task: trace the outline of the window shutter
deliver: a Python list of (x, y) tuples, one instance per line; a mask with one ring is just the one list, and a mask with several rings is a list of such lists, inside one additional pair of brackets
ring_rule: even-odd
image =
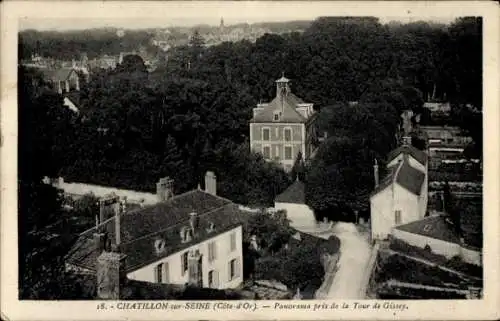
[(228, 266), (228, 281), (231, 281), (232, 277), (231, 272), (231, 265), (232, 261), (229, 261)]
[(213, 242), (213, 255), (212, 253), (213, 257), (212, 260), (216, 260), (217, 258), (217, 246), (215, 242)]
[(167, 261), (164, 265), (165, 275), (165, 283), (169, 283), (169, 264)]
[(235, 277), (240, 277), (240, 260), (238, 257), (235, 261)]
[(182, 276), (184, 276), (186, 271), (185, 270), (184, 268), (186, 264), (186, 261), (185, 263), (186, 258), (185, 254), (182, 254), (181, 257), (181, 272)]
[(219, 287), (219, 277), (218, 272), (219, 271), (215, 270), (213, 272), (213, 279), (214, 287), (217, 288)]

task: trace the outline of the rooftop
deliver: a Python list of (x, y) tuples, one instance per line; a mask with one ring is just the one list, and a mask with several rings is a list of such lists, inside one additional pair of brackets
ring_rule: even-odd
[(380, 183), (374, 190), (371, 195), (375, 195), (389, 186), (394, 183), (396, 183), (415, 195), (420, 195), (422, 187), (425, 181), (425, 174), (410, 165), (407, 157), (405, 156), (401, 162), (388, 168), (389, 172), (388, 174)]
[(59, 68), (55, 69), (41, 69), (42, 72), (45, 78), (56, 81), (64, 81), (68, 79), (71, 73), (76, 71), (72, 68)]
[(304, 123), (308, 120), (300, 114), (296, 109), (298, 104), (303, 104), (304, 101), (292, 93), (289, 93), (275, 97), (270, 103), (265, 106), (263, 110), (257, 113), (251, 122), (274, 122), (274, 116), (275, 112), (282, 112), (279, 122), (294, 123)]
[[(195, 190), (176, 196), (167, 201), (136, 210), (120, 214), (121, 249), (127, 256), (127, 271), (133, 271), (169, 255), (238, 226), (245, 214), (239, 210), (237, 205), (226, 199), (212, 195), (200, 190)], [(90, 270), (95, 270), (96, 261), (99, 253), (96, 251), (92, 235), (97, 231), (95, 227), (82, 233), (73, 247), (67, 255), (67, 263)], [(195, 234), (190, 242), (182, 242), (180, 235), (181, 229), (188, 225), (191, 212), (197, 212), (198, 222)], [(100, 229), (106, 232), (110, 240), (115, 240), (115, 216), (101, 224)], [(160, 252), (154, 246), (156, 240), (161, 240), (166, 243)], [(214, 228), (211, 232), (209, 228), (212, 224)]]
[(395, 227), (397, 229), (403, 231), (428, 237), (452, 243), (460, 243), (460, 239), (456, 234), (451, 223), (447, 222), (446, 217), (444, 216), (428, 216), (426, 218), (406, 224)]
[(388, 162), (392, 161), (394, 159), (402, 153), (408, 155), (412, 156), (413, 158), (423, 165), (427, 165), (426, 164), (428, 160), (428, 156), (425, 152), (420, 150), (413, 146), (409, 145), (402, 145), (395, 149), (390, 152), (388, 156)]
[(282, 203), (284, 203), (305, 204), (305, 184), (299, 180), (296, 180), (295, 182), (288, 187), (285, 191), (275, 197), (275, 202)]

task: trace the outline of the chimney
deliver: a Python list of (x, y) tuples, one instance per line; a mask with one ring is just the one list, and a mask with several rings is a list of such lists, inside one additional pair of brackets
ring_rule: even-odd
[[(121, 208), (119, 203), (115, 203), (115, 215), (115, 243), (111, 251), (106, 251), (106, 249), (100, 254), (97, 260), (97, 295), (99, 299), (118, 300), (123, 296), (123, 288), (126, 284), (127, 278), (125, 268), (126, 255), (120, 252), (120, 242), (121, 244), (120, 235), (120, 216)], [(96, 242), (98, 237), (96, 235)]]
[(215, 196), (216, 195), (217, 188), (216, 179), (216, 175), (211, 171), (207, 171), (205, 177), (205, 192), (211, 194)]
[(403, 146), (411, 146), (412, 140), (411, 136), (407, 135), (409, 136), (404, 136), (402, 137), (403, 141)]
[(190, 226), (194, 236), (195, 232), (197, 232), (198, 224), (198, 219), (199, 219), (196, 212), (191, 212), (190, 215)]
[(106, 213), (109, 213), (109, 209), (111, 206), (113, 213), (112, 215), (115, 215), (116, 211), (118, 211), (120, 207), (119, 197), (113, 193), (108, 195), (107, 195), (99, 199), (99, 224), (101, 224), (109, 217), (106, 217)]
[(188, 259), (188, 271), (189, 269), (188, 283), (189, 285), (197, 287), (201, 287), (202, 286), (201, 279), (202, 281), (201, 275), (202, 271), (200, 270), (201, 256), (200, 252), (197, 250), (192, 250), (189, 252)]
[(94, 242), (94, 246), (97, 252), (100, 254), (105, 250), (106, 242), (106, 234), (99, 230), (96, 230), (96, 231), (93, 235)]
[(114, 251), (103, 251), (97, 260), (97, 295), (98, 299), (111, 300), (117, 300), (123, 297), (124, 287), (126, 284), (127, 279), (125, 267), (126, 256), (115, 249)]
[(379, 169), (377, 159), (375, 159), (374, 166), (373, 165), (374, 169), (374, 175), (375, 187), (378, 187), (379, 183)]
[(174, 181), (168, 177), (163, 177), (165, 178), (161, 178), (157, 184), (156, 191), (157, 197), (159, 202), (163, 202), (173, 197), (174, 193), (173, 192), (173, 183)]

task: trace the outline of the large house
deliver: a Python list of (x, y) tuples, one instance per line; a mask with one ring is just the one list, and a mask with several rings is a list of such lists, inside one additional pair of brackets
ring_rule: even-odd
[(370, 197), (371, 221), (371, 226), (372, 240), (383, 240), (387, 238), (391, 232), (393, 227), (422, 219), (426, 215), (428, 199), (427, 174), (427, 154), (419, 150), (412, 146), (406, 144), (390, 152), (387, 164), (388, 174), (379, 184), (378, 173), (378, 165), (375, 164), (374, 169), (376, 186)]
[(97, 293), (100, 298), (117, 298), (118, 288), (122, 279), (163, 284), (183, 285), (188, 284), (202, 288), (226, 289), (238, 287), (242, 282), (242, 217), (237, 205), (226, 199), (216, 195), (216, 178), (212, 172), (207, 172), (205, 179), (205, 190), (198, 189), (174, 196), (172, 190), (168, 190), (167, 180), (158, 183), (164, 188), (163, 201), (152, 205), (128, 211), (118, 197), (111, 197), (103, 201), (112, 217), (106, 217), (106, 211), (101, 210), (101, 215), (96, 220), (96, 227), (82, 233), (66, 259), (66, 270), (81, 274), (97, 274), (98, 289)]
[(274, 161), (283, 166), (285, 170), (291, 170), (299, 152), (306, 162), (313, 155), (316, 137), (316, 129), (314, 125), (316, 114), (312, 103), (305, 102), (291, 92), (289, 84), (290, 80), (283, 76), (276, 81), (276, 96), (270, 103), (260, 103), (253, 110), (253, 117), (250, 122), (250, 146), (251, 150), (262, 154), (267, 161)]

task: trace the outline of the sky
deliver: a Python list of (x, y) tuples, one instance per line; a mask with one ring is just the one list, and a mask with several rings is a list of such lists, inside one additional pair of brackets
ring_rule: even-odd
[[(114, 27), (130, 29), (181, 26), (191, 26), (199, 24), (218, 25), (222, 16), (226, 25), (241, 23), (272, 22), (299, 20), (313, 20), (320, 16), (345, 16), (354, 14), (358, 16), (376, 16), (384, 23), (393, 20), (404, 22), (416, 21), (421, 20), (448, 23), (454, 20), (457, 16), (447, 15), (445, 11), (430, 10), (426, 8), (420, 8), (412, 12), (402, 7), (386, 9), (381, 6), (350, 9), (348, 5), (340, 6), (335, 1), (331, 2), (293, 2), (277, 1), (261, 2), (257, 1), (225, 2), (212, 1), (206, 2), (164, 2), (160, 3), (138, 2), (124, 5), (125, 2), (93, 2), (80, 4), (72, 1), (67, 3), (59, 3), (51, 10), (43, 7), (31, 15), (21, 16), (19, 20), (19, 29), (58, 30), (68, 30), (107, 27)], [(383, 15), (389, 12), (394, 15)]]

